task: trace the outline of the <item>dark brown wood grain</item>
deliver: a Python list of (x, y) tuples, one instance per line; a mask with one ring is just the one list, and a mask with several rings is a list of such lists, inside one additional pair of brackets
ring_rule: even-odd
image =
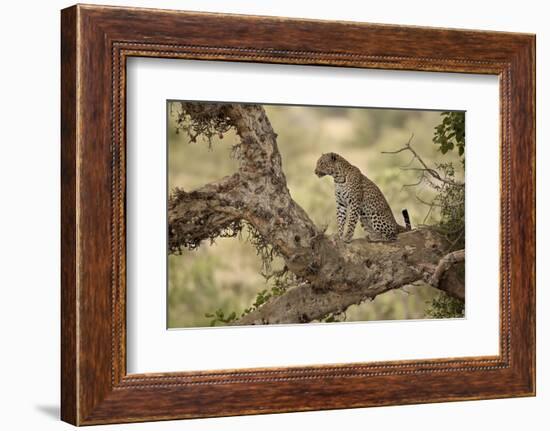
[[(535, 150), (534, 133), (535, 39), (533, 35), (350, 23), (91, 6), (76, 6), (62, 11), (62, 297), (62, 419), (74, 425), (355, 407), (533, 395), (535, 390)], [(140, 56), (235, 61), (494, 74), (500, 76), (501, 134), (501, 334), (499, 357), (446, 358), (430, 360), (282, 368), (127, 375), (125, 363), (125, 137), (126, 59), (130, 56)]]
[(61, 361), (62, 365), (61, 380), (61, 417), (72, 423), (77, 422), (77, 384), (76, 380), (77, 370), (77, 342), (76, 319), (77, 308), (76, 289), (76, 139), (76, 9), (72, 8), (65, 11), (62, 15), (61, 38), (61, 138), (62, 142), (61, 155), (61, 245), (62, 264), (61, 269), (61, 311), (62, 315), (61, 328)]

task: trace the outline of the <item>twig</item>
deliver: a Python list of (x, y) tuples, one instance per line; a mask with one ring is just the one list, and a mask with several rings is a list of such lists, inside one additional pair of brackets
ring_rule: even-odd
[(464, 229), (461, 229), (460, 235), (456, 237), (456, 238), (451, 244), (448, 248), (447, 251), (453, 250), (452, 249), (463, 237), (465, 233)]
[(464, 187), (464, 182), (459, 182), (453, 181), (443, 177), (434, 169), (429, 167), (413, 148), (411, 144), (414, 134), (412, 134), (405, 146), (397, 150), (393, 151), (383, 151), (382, 154), (396, 154), (400, 153), (404, 151), (409, 151), (413, 154), (413, 158), (419, 161), (423, 168), (410, 168), (404, 167), (403, 170), (418, 170), (425, 172), (429, 173), (432, 177), (443, 183), (458, 187)]
[(421, 184), (423, 179), (424, 179), (424, 174), (422, 174), (419, 178), (417, 182), (415, 183), (408, 184), (404, 184), (402, 187), (402, 189), (406, 187), (413, 187), (417, 186)]
[(417, 195), (415, 195), (418, 201), (425, 205), (432, 207), (434, 206), (439, 207), (443, 206), (434, 202), (429, 202), (425, 201)]
[(417, 199), (424, 204), (429, 206), (429, 208), (424, 218), (422, 223), (425, 224), (427, 221), (434, 208), (436, 205), (434, 202), (430, 203), (422, 201), (416, 194)]

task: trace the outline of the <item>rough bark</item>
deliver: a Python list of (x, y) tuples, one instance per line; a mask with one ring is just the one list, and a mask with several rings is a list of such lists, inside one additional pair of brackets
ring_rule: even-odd
[[(358, 239), (347, 244), (317, 228), (306, 213), (292, 198), (288, 189), (275, 134), (263, 108), (259, 105), (219, 104), (216, 111), (210, 105), (207, 115), (224, 119), (224, 127), (230, 123), (240, 138), (240, 143), (233, 150), (240, 163), (239, 169), (235, 174), (191, 192), (178, 189), (170, 196), (168, 213), (169, 231), (169, 252), (174, 253), (184, 248), (195, 248), (205, 239), (234, 234), (241, 229), (243, 220), (249, 223), (276, 254), (282, 257), (288, 270), (295, 274), (300, 283), (239, 320), (236, 324), (282, 323), (308, 322), (331, 314), (345, 311), (349, 306), (374, 297), (386, 291), (429, 279), (449, 245), (441, 235), (430, 229), (419, 229), (401, 234), (397, 241), (388, 243), (371, 243), (364, 239)], [(458, 298), (464, 299), (464, 287), (449, 270), (447, 277), (442, 277), (436, 287)], [(206, 121), (200, 104), (183, 103), (182, 107), (193, 120)]]

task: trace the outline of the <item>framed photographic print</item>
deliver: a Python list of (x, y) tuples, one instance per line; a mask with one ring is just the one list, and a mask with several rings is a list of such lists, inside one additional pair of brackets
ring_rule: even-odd
[(62, 10), (62, 420), (80, 425), (526, 396), (535, 394), (535, 53), (534, 35), (80, 5)]

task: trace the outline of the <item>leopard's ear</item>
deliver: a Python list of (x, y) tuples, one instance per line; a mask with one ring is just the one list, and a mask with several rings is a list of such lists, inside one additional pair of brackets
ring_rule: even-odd
[(332, 161), (336, 161), (337, 158), (336, 153), (332, 153), (334, 152), (330, 153), (330, 157)]

